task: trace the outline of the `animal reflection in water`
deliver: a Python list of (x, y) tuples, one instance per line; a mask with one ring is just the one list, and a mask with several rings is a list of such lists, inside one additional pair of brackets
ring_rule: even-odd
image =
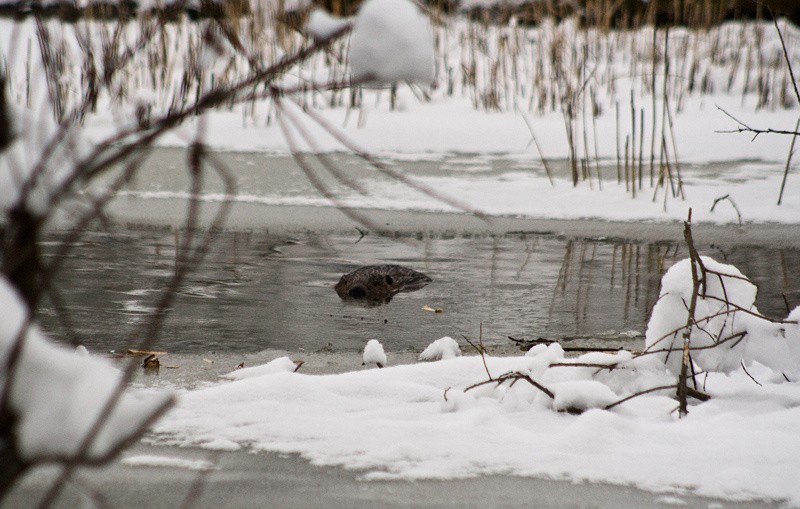
[(370, 265), (362, 267), (342, 276), (334, 288), (339, 296), (344, 301), (358, 303), (363, 305), (372, 306), (385, 304), (391, 301), (392, 297), (398, 293), (419, 290), (433, 280), (426, 275), (406, 267), (395, 265), (387, 264), (385, 265)]

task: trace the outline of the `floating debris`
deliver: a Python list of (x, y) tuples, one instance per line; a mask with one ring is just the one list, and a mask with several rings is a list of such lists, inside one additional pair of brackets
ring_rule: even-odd
[(438, 307), (435, 308), (427, 305), (424, 305), (422, 308), (423, 311), (438, 313), (443, 313), (443, 309)]

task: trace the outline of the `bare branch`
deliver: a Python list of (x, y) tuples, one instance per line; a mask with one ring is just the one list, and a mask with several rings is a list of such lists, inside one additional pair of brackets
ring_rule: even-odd
[(737, 118), (720, 106), (716, 105), (717, 108), (739, 125), (736, 129), (726, 130), (717, 130), (716, 133), (723, 133), (727, 134), (734, 133), (742, 133), (746, 132), (754, 134), (752, 140), (755, 140), (760, 134), (776, 134), (796, 136), (800, 134), (796, 129), (793, 131), (768, 128), (764, 129), (760, 128), (754, 128)]

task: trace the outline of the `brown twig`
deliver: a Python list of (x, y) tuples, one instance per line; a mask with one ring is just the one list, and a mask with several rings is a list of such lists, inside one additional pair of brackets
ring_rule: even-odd
[(735, 202), (730, 196), (731, 195), (727, 194), (726, 195), (716, 198), (713, 203), (711, 207), (710, 212), (714, 212), (716, 205), (721, 201), (726, 200), (730, 202), (736, 212), (739, 226), (742, 226), (742, 217), (741, 212)]
[[(683, 350), (680, 373), (677, 384), (677, 396), (679, 403), (679, 415), (684, 416), (688, 414), (688, 407), (687, 398), (688, 394), (687, 387), (688, 369), (692, 363), (690, 351), (691, 346), (690, 341), (692, 330), (692, 326), (695, 322), (696, 305), (702, 284), (705, 288), (706, 280), (705, 269), (694, 245), (691, 229), (691, 217), (692, 211), (690, 207), (687, 221), (684, 222), (684, 238), (689, 248), (692, 280), (692, 295), (690, 301), (686, 326), (683, 335)], [(698, 269), (702, 272), (702, 276), (698, 273)]]
[(723, 133), (727, 134), (734, 133), (741, 133), (748, 132), (753, 134), (752, 140), (755, 140), (760, 134), (776, 134), (796, 136), (800, 134), (796, 129), (792, 131), (769, 128), (764, 129), (752, 127), (737, 118), (720, 106), (716, 105), (717, 109), (721, 111), (727, 116), (733, 120), (739, 125), (736, 129), (726, 130), (717, 130), (716, 133)]

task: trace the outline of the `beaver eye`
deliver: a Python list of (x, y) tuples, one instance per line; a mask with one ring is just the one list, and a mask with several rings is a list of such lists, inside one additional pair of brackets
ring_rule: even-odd
[(393, 279), (391, 276), (387, 275), (386, 274), (385, 279), (386, 283), (391, 286), (392, 284), (393, 286)]
[(355, 299), (359, 299), (363, 298), (366, 294), (365, 290), (362, 288), (358, 286), (356, 286), (348, 291), (348, 293), (351, 297)]

